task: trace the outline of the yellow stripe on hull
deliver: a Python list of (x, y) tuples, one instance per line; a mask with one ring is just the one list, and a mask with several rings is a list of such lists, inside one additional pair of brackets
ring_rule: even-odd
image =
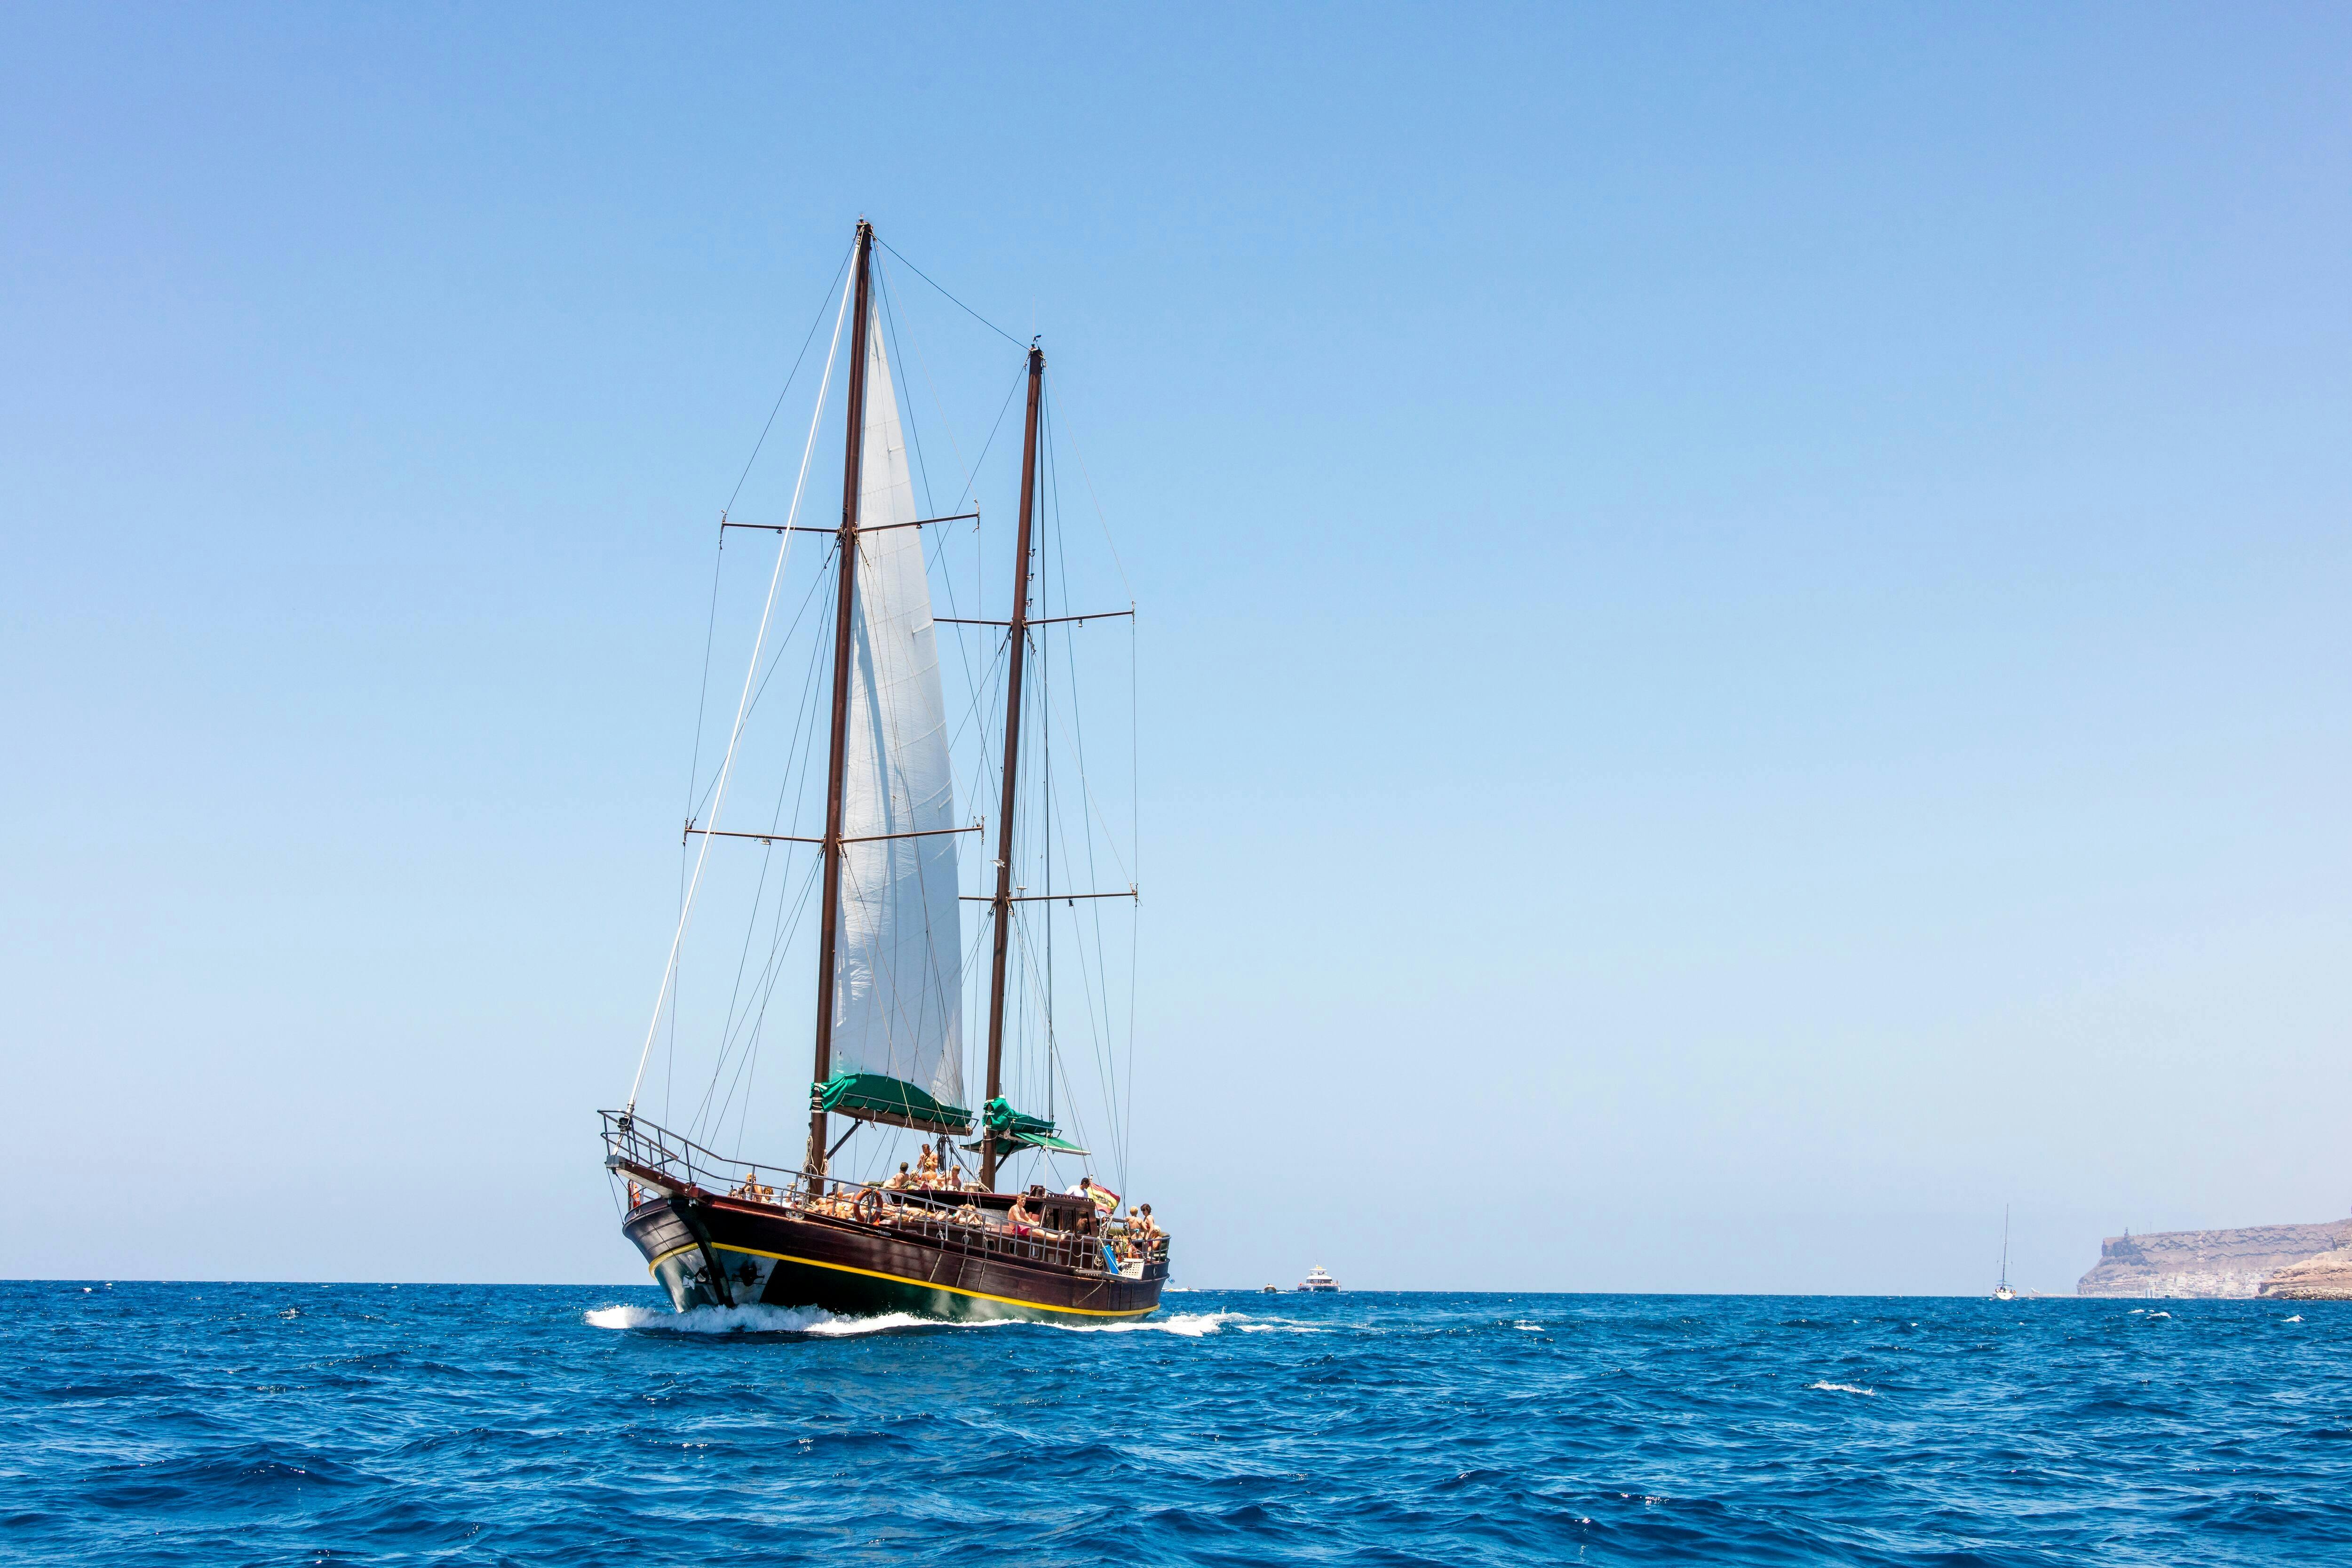
[[(1037, 1311), (1102, 1318), (1136, 1318), (1157, 1310), (1156, 1306), (1132, 1310), (1112, 1310), (1058, 1307), (953, 1287), (884, 1272), (749, 1247), (714, 1243), (712, 1250), (733, 1252), (886, 1280), (920, 1289), (940, 1291)], [(698, 1246), (691, 1245), (668, 1251), (648, 1262), (649, 1273), (656, 1270), (659, 1263), (685, 1253), (698, 1251)]]

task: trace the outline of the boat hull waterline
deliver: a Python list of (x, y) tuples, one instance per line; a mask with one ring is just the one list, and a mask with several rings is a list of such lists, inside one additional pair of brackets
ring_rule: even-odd
[(1164, 1260), (1143, 1265), (1142, 1277), (1028, 1262), (927, 1240), (892, 1236), (886, 1228), (729, 1200), (654, 1196), (628, 1211), (623, 1227), (677, 1309), (754, 1305), (814, 1309), (853, 1318), (900, 1312), (950, 1321), (1012, 1320), (1097, 1323), (1140, 1319), (1157, 1309), (1167, 1272)]

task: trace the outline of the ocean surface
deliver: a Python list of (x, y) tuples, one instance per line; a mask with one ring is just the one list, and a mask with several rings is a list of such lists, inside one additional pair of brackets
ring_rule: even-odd
[(2023, 1564), (2352, 1563), (2352, 1304), (1398, 1294), (1176, 1293), (1154, 1321), (1113, 1328), (952, 1327), (766, 1310), (676, 1318), (651, 1289), (47, 1281), (0, 1286), (0, 1562), (83, 1564), (898, 1563), (1316, 1564), (1683, 1563)]

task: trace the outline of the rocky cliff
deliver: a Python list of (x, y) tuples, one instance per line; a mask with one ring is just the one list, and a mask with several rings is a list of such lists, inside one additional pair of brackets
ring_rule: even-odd
[(2264, 1279), (2257, 1293), (2267, 1299), (2311, 1300), (2352, 1300), (2352, 1247), (2346, 1247), (2287, 1266)]
[[(2340, 1248), (2352, 1248), (2352, 1218), (2318, 1225), (2284, 1225), (2222, 1230), (2129, 1235), (2104, 1239), (2100, 1262), (2078, 1281), (2077, 1293), (2084, 1296), (2253, 1298), (2272, 1277)], [(2352, 1295), (2352, 1251), (2347, 1251), (2343, 1289)], [(2323, 1272), (2315, 1281), (2338, 1278)]]

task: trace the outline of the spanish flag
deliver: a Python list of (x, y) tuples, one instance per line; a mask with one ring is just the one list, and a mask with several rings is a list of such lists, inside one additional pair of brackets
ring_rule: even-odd
[(1089, 1181), (1087, 1185), (1087, 1194), (1101, 1212), (1108, 1214), (1115, 1214), (1118, 1205), (1118, 1194), (1097, 1184)]

